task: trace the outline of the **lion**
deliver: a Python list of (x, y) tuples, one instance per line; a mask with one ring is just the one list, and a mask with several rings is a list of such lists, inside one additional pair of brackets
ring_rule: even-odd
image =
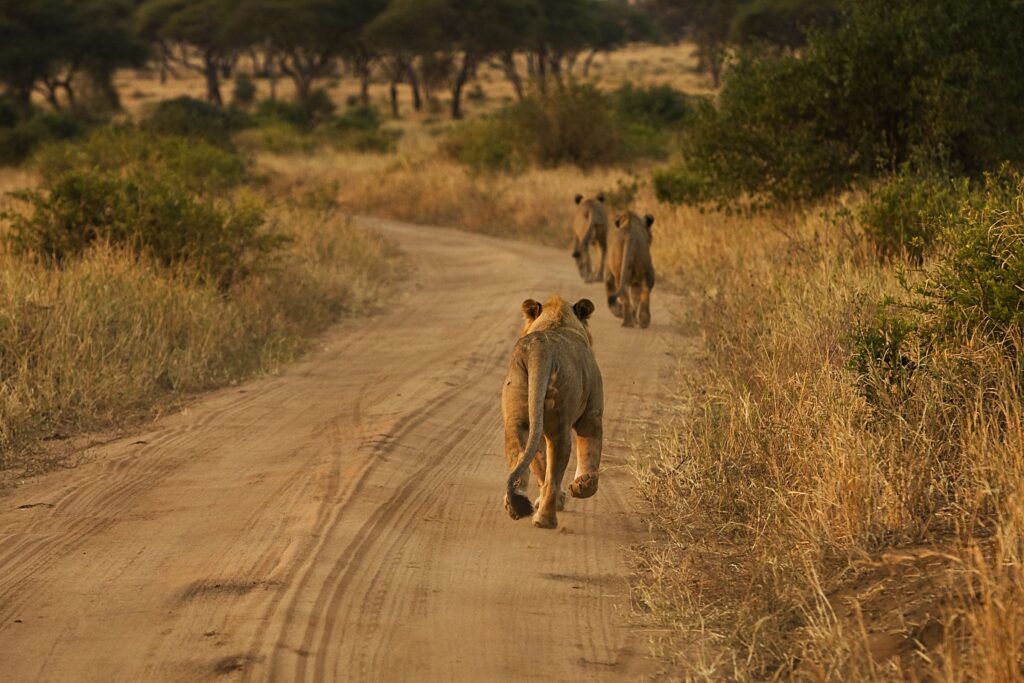
[[(570, 458), (572, 431), (577, 437), (577, 468), (568, 492), (575, 498), (587, 498), (597, 493), (602, 443), (603, 388), (602, 377), (592, 351), (592, 338), (586, 322), (594, 310), (594, 303), (584, 298), (572, 305), (555, 295), (543, 305), (530, 298), (521, 304), (525, 322), (513, 351), (502, 392), (502, 410), (504, 423), (506, 455), (511, 472), (507, 481), (505, 508), (513, 519), (521, 519), (535, 510), (525, 493), (531, 469), (541, 488), (533, 521), (538, 528), (557, 528), (557, 510), (564, 506), (563, 477)], [(542, 437), (546, 442), (546, 456), (538, 454)]]
[(622, 326), (631, 327), (638, 323), (642, 329), (650, 325), (650, 294), (655, 282), (655, 273), (650, 252), (654, 217), (649, 214), (642, 219), (633, 212), (625, 212), (616, 217), (615, 228), (610, 236), (608, 266), (605, 282), (608, 304), (615, 316), (623, 319)]
[[(575, 198), (577, 206), (573, 222), (574, 239), (572, 256), (584, 281), (589, 282), (598, 282), (603, 276), (607, 251), (608, 218), (604, 203), (604, 195), (600, 194), (592, 198), (586, 198), (578, 193)], [(592, 262), (591, 245), (596, 245), (600, 252), (600, 264), (595, 270)]]

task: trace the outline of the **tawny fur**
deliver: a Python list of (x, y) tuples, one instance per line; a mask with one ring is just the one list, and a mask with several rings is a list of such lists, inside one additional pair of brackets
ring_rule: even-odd
[[(586, 298), (571, 306), (557, 295), (543, 305), (528, 299), (522, 305), (525, 322), (513, 351), (502, 393), (502, 406), (505, 434), (505, 451), (511, 473), (507, 483), (505, 506), (513, 520), (535, 511), (526, 494), (530, 470), (537, 478), (541, 491), (534, 517), (535, 526), (555, 529), (560, 501), (564, 499), (562, 481), (570, 457), (572, 433), (577, 437), (577, 470), (569, 491), (574, 497), (587, 498), (597, 492), (602, 440), (603, 387), (601, 375), (592, 351), (592, 337), (585, 323), (595, 308)], [(543, 440), (546, 445), (546, 455), (538, 454)]]
[[(585, 198), (581, 195), (576, 196), (576, 209), (573, 222), (574, 241), (572, 254), (582, 278), (588, 282), (599, 282), (604, 274), (607, 251), (608, 216), (604, 203), (604, 196), (599, 194), (595, 197)], [(592, 254), (592, 246), (599, 248), (600, 260), (598, 264), (594, 264)]]
[(650, 251), (652, 236), (653, 217), (649, 215), (642, 218), (631, 212), (625, 212), (616, 218), (615, 225), (609, 236), (609, 251), (605, 283), (609, 307), (614, 315), (623, 319), (623, 326), (632, 327), (638, 324), (645, 329), (650, 323), (650, 297), (655, 281), (655, 272)]

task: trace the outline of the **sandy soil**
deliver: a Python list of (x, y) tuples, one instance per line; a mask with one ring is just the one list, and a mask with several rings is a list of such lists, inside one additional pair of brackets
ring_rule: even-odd
[[(645, 536), (631, 508), (631, 480), (624, 466), (639, 435), (654, 420), (681, 332), (669, 322), (670, 297), (655, 289), (652, 329), (622, 330), (603, 304), (603, 286), (580, 282), (568, 253), (447, 230), (368, 220), (407, 251), (415, 271), (387, 313), (340, 325), (322, 339), (322, 348), (281, 374), (210, 394), (146, 430), (92, 450), (81, 466), (31, 480), (0, 501), (0, 671), (4, 680), (193, 680), (218, 677), (250, 680), (459, 681), (635, 679), (646, 671), (644, 635), (630, 626), (625, 547)], [(501, 441), (499, 391), (520, 319), (519, 303), (553, 292), (574, 300), (586, 295), (599, 306), (591, 327), (606, 386), (605, 451), (601, 491), (589, 501), (570, 500), (555, 532), (508, 519), (501, 502), (506, 473)]]

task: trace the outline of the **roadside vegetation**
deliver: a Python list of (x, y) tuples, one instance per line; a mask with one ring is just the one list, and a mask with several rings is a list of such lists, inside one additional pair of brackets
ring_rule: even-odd
[(32, 158), (28, 186), (4, 198), (0, 253), (0, 466), (30, 473), (51, 464), (62, 440), (87, 430), (117, 428), (198, 391), (224, 385), (279, 367), (308, 348), (310, 338), (344, 314), (373, 312), (378, 296), (387, 291), (397, 274), (397, 254), (383, 239), (351, 224), (332, 195), (312, 187), (297, 193), (266, 198), (266, 179), (255, 175), (251, 163), (225, 138), (212, 134), (220, 124), (184, 117), (195, 130), (175, 130), (164, 107), (138, 125), (99, 126), (79, 141), (44, 144)]
[[(1022, 347), (1024, 228), (1024, 12), (1014, 1), (648, 0), (636, 4), (515, 0), (343, 2), (327, 16), (318, 2), (186, 2), (150, 0), (134, 16), (125, 2), (101, 0), (111, 32), (97, 35), (46, 13), (89, 22), (73, 2), (45, 3), (36, 14), (0, 0), (0, 8), (67, 48), (39, 52), (12, 38), (0, 52), (0, 157), (3, 218), (0, 227), (0, 465), (34, 469), (42, 441), (119, 423), (195, 392), (274, 368), (299, 354), (311, 336), (340, 315), (366, 311), (397, 270), (392, 248), (348, 222), (348, 214), (371, 214), (567, 248), (574, 195), (603, 192), (611, 209), (655, 214), (653, 250), (661, 289), (679, 297), (678, 324), (698, 332), (699, 351), (673, 381), (674, 397), (635, 454), (634, 468), (651, 541), (634, 548), (633, 608), (667, 680), (1019, 680), (1024, 674)], [(85, 61), (105, 40), (120, 46)]]

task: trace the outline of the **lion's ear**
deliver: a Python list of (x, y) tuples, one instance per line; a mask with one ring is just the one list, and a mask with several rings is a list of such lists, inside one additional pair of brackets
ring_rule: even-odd
[(595, 309), (594, 303), (588, 299), (585, 298), (580, 300), (573, 305), (573, 309), (577, 317), (584, 322), (591, 316)]
[(541, 314), (542, 308), (542, 304), (532, 299), (527, 299), (522, 304), (521, 308), (524, 315), (529, 321), (533, 321)]
[(597, 195), (597, 200), (602, 203), (604, 203), (605, 199), (605, 194), (601, 193)]
[(583, 199), (583, 195), (582, 194), (579, 194), (575, 195), (575, 202), (576, 204), (580, 204)]
[(652, 226), (654, 222), (654, 218), (652, 214), (647, 214), (645, 217), (646, 224), (649, 229)]

